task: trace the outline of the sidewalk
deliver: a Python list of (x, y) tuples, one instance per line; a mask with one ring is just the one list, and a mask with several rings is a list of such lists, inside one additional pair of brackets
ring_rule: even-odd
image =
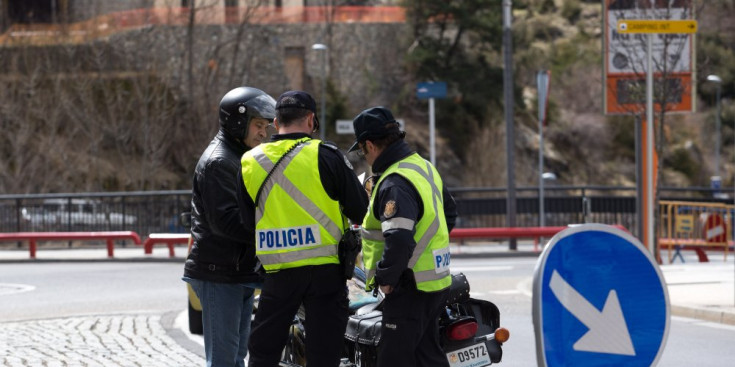
[[(708, 251), (709, 263), (699, 263), (696, 255), (690, 251), (683, 251), (685, 263), (678, 260), (673, 264), (665, 264), (660, 267), (668, 287), (672, 315), (693, 318), (713, 322), (735, 325), (735, 255), (730, 253), (726, 262), (722, 252)], [(98, 248), (66, 249), (46, 249), (42, 247), (37, 251), (35, 260), (30, 259), (28, 249), (0, 249), (0, 263), (8, 263), (90, 261), (161, 262), (178, 262), (183, 264), (186, 252), (186, 246), (175, 246), (175, 257), (170, 258), (167, 246), (156, 246), (150, 255), (145, 255), (142, 246), (131, 245), (126, 247), (115, 247), (114, 258), (108, 258), (106, 248), (102, 246)], [(510, 251), (506, 242), (474, 242), (463, 245), (452, 244), (450, 250), (453, 257), (458, 258), (537, 257), (541, 248), (528, 241), (519, 241), (516, 251)]]

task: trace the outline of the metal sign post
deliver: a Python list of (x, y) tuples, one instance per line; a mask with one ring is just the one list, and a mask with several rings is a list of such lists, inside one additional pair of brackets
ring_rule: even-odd
[(429, 122), (430, 144), (430, 162), (434, 165), (436, 164), (435, 159), (436, 154), (435, 151), (435, 105), (434, 98), (445, 98), (447, 93), (447, 86), (445, 82), (425, 82), (423, 83), (417, 83), (417, 98), (422, 99), (429, 99)]
[(432, 165), (436, 165), (435, 140), (435, 100), (433, 97), (429, 99), (429, 122), (430, 144), (430, 161)]
[(549, 70), (537, 71), (537, 87), (539, 130), (539, 214), (539, 226), (545, 226), (544, 189), (544, 184), (543, 169), (544, 165), (543, 148), (543, 128), (546, 122), (546, 110), (548, 103), (548, 99), (550, 80), (549, 82), (551, 71)]
[(653, 128), (654, 123), (653, 118), (653, 89), (652, 36), (650, 33), (647, 38), (646, 95), (646, 189), (646, 216), (647, 220), (646, 239), (646, 244), (651, 254), (654, 254), (655, 249), (654, 240), (654, 211), (653, 206), (654, 202), (653, 183)]

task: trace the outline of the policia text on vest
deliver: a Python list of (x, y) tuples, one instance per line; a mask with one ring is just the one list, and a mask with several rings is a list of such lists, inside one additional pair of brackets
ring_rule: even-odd
[(257, 230), (256, 234), (258, 241), (257, 247), (258, 251), (266, 251), (292, 247), (307, 247), (321, 244), (321, 239), (318, 225), (308, 225), (295, 227)]

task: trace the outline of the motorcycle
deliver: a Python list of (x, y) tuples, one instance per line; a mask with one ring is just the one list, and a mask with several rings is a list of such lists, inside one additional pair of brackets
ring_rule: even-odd
[[(452, 284), (450, 288), (450, 295), (439, 321), (440, 341), (451, 367), (483, 367), (502, 361), (502, 345), (509, 339), (509, 331), (501, 327), (499, 310), (493, 302), (471, 298), (469, 294), (469, 285), (463, 273), (452, 274)], [(382, 316), (381, 305), (383, 296), (381, 292), (375, 296), (364, 291), (365, 273), (356, 266), (353, 278), (347, 281), (350, 310), (350, 316), (343, 340), (343, 352), (340, 367), (376, 367), (382, 324)], [(306, 366), (306, 331), (304, 327), (306, 316), (302, 305), (295, 317), (290, 329), (288, 342), (283, 352), (279, 366), (286, 367)]]

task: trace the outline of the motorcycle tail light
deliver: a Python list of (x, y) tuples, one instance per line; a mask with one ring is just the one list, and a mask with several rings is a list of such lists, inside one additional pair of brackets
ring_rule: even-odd
[(476, 334), (478, 328), (477, 321), (470, 319), (468, 320), (462, 320), (453, 324), (448, 326), (446, 334), (448, 339), (458, 341), (465, 340), (472, 337)]
[(500, 343), (505, 343), (509, 338), (509, 330), (501, 327), (497, 329), (496, 330), (494, 334), (494, 339)]

